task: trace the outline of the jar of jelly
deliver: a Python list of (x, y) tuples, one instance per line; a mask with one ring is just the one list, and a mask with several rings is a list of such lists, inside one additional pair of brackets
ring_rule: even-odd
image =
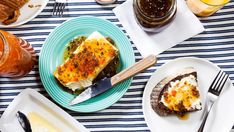
[(0, 77), (19, 77), (24, 76), (31, 71), (36, 61), (36, 55), (34, 50), (29, 43), (24, 40), (13, 35), (5, 31), (1, 30), (0, 31)]
[(176, 0), (133, 0), (133, 6), (135, 17), (137, 21), (137, 22), (141, 27), (144, 30), (148, 32), (159, 32), (166, 28), (172, 21), (175, 17), (176, 11), (177, 11), (177, 7)]

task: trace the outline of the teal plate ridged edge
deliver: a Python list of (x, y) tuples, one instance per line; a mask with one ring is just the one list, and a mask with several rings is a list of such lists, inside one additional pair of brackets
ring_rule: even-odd
[(89, 16), (80, 17), (71, 19), (64, 22), (59, 26), (54, 29), (49, 35), (42, 47), (39, 58), (39, 71), (42, 83), (43, 83), (44, 87), (53, 100), (57, 103), (63, 107), (73, 111), (82, 112), (86, 113), (98, 111), (106, 108), (110, 106), (116, 102), (125, 94), (127, 90), (130, 86), (132, 78), (129, 79), (115, 86), (104, 93), (79, 104), (74, 105), (70, 107), (69, 103), (75, 96), (67, 92), (62, 89), (59, 83), (53, 75), (53, 73), (58, 65), (62, 64), (63, 59), (63, 53), (66, 46), (73, 39), (78, 36), (89, 36), (92, 32), (97, 31), (101, 33), (102, 35), (111, 37), (115, 42), (120, 53), (121, 66), (119, 70), (123, 70), (135, 63), (135, 59), (133, 50), (131, 44), (129, 40), (122, 30), (115, 25), (108, 21), (100, 18)]

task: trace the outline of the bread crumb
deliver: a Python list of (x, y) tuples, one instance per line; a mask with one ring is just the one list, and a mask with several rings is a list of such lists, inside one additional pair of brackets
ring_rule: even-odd
[(35, 6), (31, 4), (27, 6), (30, 8), (33, 8)]
[(28, 7), (30, 8), (34, 8), (35, 6), (35, 8), (43, 6), (39, 4), (37, 5), (29, 4)]

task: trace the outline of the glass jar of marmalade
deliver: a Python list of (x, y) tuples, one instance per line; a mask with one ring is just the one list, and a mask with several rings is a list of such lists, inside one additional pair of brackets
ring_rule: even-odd
[(18, 38), (15, 36), (5, 31), (1, 30), (0, 31), (0, 76), (3, 77), (20, 77), (25, 75), (31, 71), (36, 61), (36, 58), (34, 50), (30, 45), (30, 44), (25, 41), (25, 40)]
[(135, 0), (133, 1), (133, 5), (135, 16), (135, 17), (138, 23), (142, 28), (144, 30), (148, 32), (159, 32), (161, 31), (169, 25), (174, 18), (177, 10), (177, 7), (176, 0)]

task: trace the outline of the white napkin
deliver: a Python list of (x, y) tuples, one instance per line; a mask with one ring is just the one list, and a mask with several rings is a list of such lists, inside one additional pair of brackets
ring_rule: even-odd
[(204, 31), (204, 27), (203, 26), (199, 20), (188, 8), (184, 0), (177, 0), (177, 12), (174, 20), (169, 27), (168, 27), (161, 32), (156, 34), (149, 34), (143, 31), (137, 23), (134, 17), (133, 7), (132, 5), (133, 0), (127, 0), (126, 2), (113, 9), (113, 11), (127, 32), (130, 36), (136, 46), (144, 58), (150, 54), (152, 54), (157, 55), (166, 50), (179, 43)]

